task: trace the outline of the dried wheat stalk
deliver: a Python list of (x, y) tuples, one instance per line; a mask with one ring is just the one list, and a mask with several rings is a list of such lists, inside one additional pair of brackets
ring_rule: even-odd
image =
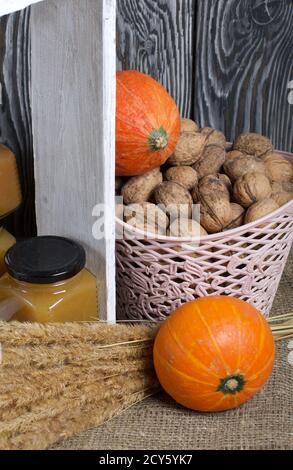
[(134, 360), (143, 357), (149, 357), (153, 343), (132, 345), (117, 346), (106, 349), (100, 349), (99, 346), (85, 343), (77, 343), (75, 342), (71, 345), (68, 344), (64, 346), (60, 345), (40, 346), (23, 345), (19, 346), (7, 346), (4, 342), (2, 349), (2, 368), (16, 368), (31, 367), (41, 369), (49, 367), (59, 367), (63, 365), (73, 364), (78, 365), (104, 364), (108, 364), (117, 362), (121, 364), (128, 360)]
[(115, 378), (122, 374), (131, 377), (131, 374), (139, 372), (152, 376), (153, 370), (151, 358), (132, 361), (124, 365), (123, 372), (120, 365), (114, 368), (111, 364), (105, 369), (98, 366), (84, 367), (67, 366), (60, 369), (47, 369), (42, 371), (30, 369), (23, 369), (21, 377), (16, 370), (9, 371), (9, 374), (0, 374), (1, 390), (5, 390), (0, 395), (0, 421), (7, 418), (8, 415), (16, 415), (41, 402), (45, 399), (57, 397), (68, 392), (68, 390), (80, 390), (84, 384), (99, 383), (106, 383), (108, 378)]
[(35, 404), (32, 408), (23, 415), (19, 414), (11, 419), (7, 416), (5, 421), (1, 420), (0, 425), (0, 436), (4, 433), (8, 434), (23, 433), (34, 430), (35, 424), (39, 422), (53, 421), (65, 412), (71, 416), (78, 416), (82, 410), (91, 404), (97, 404), (102, 400), (122, 399), (126, 395), (138, 392), (147, 388), (155, 387), (156, 383), (153, 375), (142, 372), (137, 373), (117, 376), (104, 380), (99, 383), (95, 382), (87, 383), (81, 383), (79, 387), (71, 386), (65, 389), (61, 395), (51, 398), (46, 398), (39, 403)]
[(268, 320), (269, 323), (276, 341), (282, 340), (289, 339), (293, 337), (293, 312), (287, 314), (270, 317)]
[(77, 344), (77, 342), (86, 343), (92, 343), (101, 347), (103, 346), (112, 347), (112, 345), (124, 343), (128, 345), (138, 342), (146, 342), (153, 341), (157, 327), (141, 326), (131, 326), (126, 324), (112, 325), (96, 322), (89, 323), (85, 322), (77, 322), (62, 324), (45, 324), (31, 323), (9, 322), (0, 322), (0, 343), (16, 346), (25, 345), (37, 346), (54, 345), (58, 344), (62, 346), (69, 344)]
[[(0, 448), (4, 450), (23, 449), (35, 450), (44, 449), (56, 442), (88, 428), (100, 425), (122, 412), (126, 409), (156, 392), (157, 388), (146, 388), (128, 395), (128, 393), (119, 398), (114, 398), (102, 400), (98, 402), (89, 403), (74, 413), (64, 408), (60, 414), (49, 420), (38, 420), (28, 429), (24, 432), (11, 433), (4, 430), (0, 433)], [(24, 421), (27, 416), (23, 416)]]
[(152, 368), (152, 344), (156, 329), (142, 326), (91, 324), (46, 325), (9, 323), (1, 322), (0, 327), (0, 340), (3, 352), (2, 363), (0, 370), (0, 449), (41, 449), (62, 438), (89, 427), (100, 424), (134, 403), (157, 391), (158, 385)]

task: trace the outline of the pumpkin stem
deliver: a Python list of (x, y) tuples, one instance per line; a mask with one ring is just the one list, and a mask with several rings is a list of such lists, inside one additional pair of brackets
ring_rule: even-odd
[(149, 137), (149, 146), (151, 151), (156, 151), (165, 149), (168, 144), (169, 140), (168, 134), (167, 133), (165, 129), (164, 129), (162, 125), (159, 129), (153, 129)]
[(235, 374), (237, 375), (232, 375), (220, 380), (220, 382), (217, 391), (220, 391), (225, 394), (229, 394), (233, 395), (243, 390), (244, 386), (246, 382), (243, 375), (239, 374)]
[(238, 381), (236, 379), (232, 378), (233, 379), (229, 379), (226, 383), (226, 388), (231, 391), (233, 391), (237, 389), (238, 387)]

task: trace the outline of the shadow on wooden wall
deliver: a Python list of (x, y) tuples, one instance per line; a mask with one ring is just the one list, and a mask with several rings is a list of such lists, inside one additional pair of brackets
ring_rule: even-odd
[(9, 147), (16, 155), (20, 172), (24, 202), (21, 208), (7, 220), (8, 228), (19, 237), (32, 235), (36, 233), (35, 211), (34, 204), (34, 181), (33, 158), (33, 145), (31, 123), (30, 96), (30, 8), (0, 18), (0, 78), (1, 88), (0, 111), (0, 142)]

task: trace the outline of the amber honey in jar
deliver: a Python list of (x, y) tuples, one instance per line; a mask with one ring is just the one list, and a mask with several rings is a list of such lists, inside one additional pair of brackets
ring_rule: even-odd
[(19, 242), (9, 249), (5, 257), (5, 261), (7, 272), (0, 280), (0, 319), (8, 320), (27, 321), (44, 323), (51, 322), (84, 321), (93, 321), (97, 320), (98, 311), (97, 306), (96, 277), (85, 269), (86, 256), (83, 247), (71, 240), (64, 238), (52, 236), (41, 236)]
[(3, 228), (1, 220), (0, 221), (0, 278), (6, 271), (6, 266), (5, 268), (4, 258), (7, 251), (11, 246), (15, 244), (16, 241), (14, 237), (7, 231)]
[(18, 208), (21, 203), (22, 199), (19, 179), (18, 172), (15, 155), (6, 147), (0, 143), (0, 218), (2, 218), (13, 211)]

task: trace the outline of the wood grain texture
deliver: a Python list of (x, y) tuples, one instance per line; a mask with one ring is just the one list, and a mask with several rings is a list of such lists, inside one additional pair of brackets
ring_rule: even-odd
[(255, 131), (271, 137), (277, 148), (293, 152), (293, 134), (292, 129), (293, 107), (288, 97), (290, 91), (289, 83), (293, 78), (293, 0), (197, 0), (197, 26), (194, 111), (195, 117), (202, 126), (208, 125), (221, 129), (230, 140), (243, 131)]
[[(97, 275), (102, 318), (115, 319), (115, 277), (114, 252), (115, 248), (114, 171), (115, 159), (114, 146), (115, 109), (115, 0), (109, 0), (51, 0), (32, 7), (31, 31), (32, 49), (32, 113), (35, 157), (37, 222), (39, 234), (56, 234), (70, 237), (79, 241), (85, 246), (87, 253), (88, 268)], [(95, 240), (92, 234), (92, 229), (95, 219), (92, 214), (94, 206), (101, 203), (106, 205), (105, 232), (103, 239)]]
[(19, 237), (33, 235), (36, 231), (34, 201), (33, 143), (32, 138), (30, 102), (30, 9), (25, 10), (0, 18), (0, 72), (1, 96), (0, 103), (0, 142), (8, 146), (16, 155), (21, 178), (24, 202), (22, 206), (13, 216), (9, 217), (9, 229)]
[(135, 69), (149, 74), (163, 84), (175, 99), (183, 116), (190, 116), (193, 104), (193, 81), (194, 59), (194, 20), (195, 0), (117, 0), (117, 70)]

